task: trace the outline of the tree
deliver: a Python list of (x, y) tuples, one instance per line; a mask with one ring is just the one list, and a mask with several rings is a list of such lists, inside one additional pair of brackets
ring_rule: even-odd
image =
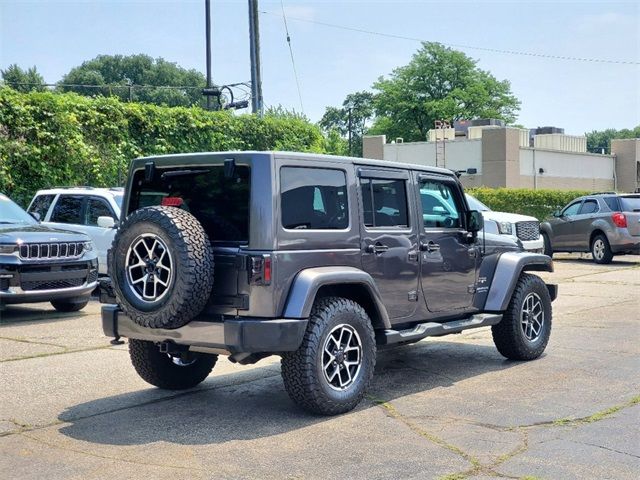
[[(328, 136), (332, 132), (336, 132), (343, 138), (348, 138), (347, 152), (333, 152), (337, 154), (344, 154), (348, 152), (349, 155), (362, 156), (362, 137), (366, 132), (368, 122), (374, 115), (373, 102), (374, 98), (371, 92), (362, 91), (347, 95), (340, 108), (332, 107), (327, 107), (323, 116), (319, 123), (320, 126)], [(337, 147), (341, 144), (334, 138), (330, 138), (331, 142)]]
[(45, 82), (43, 77), (37, 71), (36, 67), (34, 66), (26, 70), (24, 70), (16, 64), (12, 64), (5, 70), (0, 70), (3, 82), (12, 88), (21, 92), (40, 91), (45, 90)]
[[(72, 91), (86, 96), (111, 95), (117, 96), (126, 101), (131, 100), (170, 106), (204, 105), (202, 90), (206, 85), (206, 80), (203, 74), (193, 69), (188, 70), (161, 58), (154, 59), (148, 55), (139, 54), (130, 56), (116, 55), (101, 55), (74, 68), (64, 75), (59, 87), (63, 91)], [(94, 85), (101, 88), (62, 85)], [(165, 88), (167, 87), (183, 87), (181, 88)]]
[(388, 78), (380, 77), (373, 87), (377, 91), (374, 102), (377, 117), (369, 133), (384, 134), (392, 138), (401, 137), (408, 141), (425, 141), (429, 129), (433, 129), (435, 120), (452, 120), (479, 118), (498, 118), (510, 123), (515, 121), (520, 103), (511, 91), (510, 83), (505, 80), (499, 81), (488, 72), (478, 68), (476, 61), (468, 57), (463, 53), (436, 43), (424, 42), (408, 65), (395, 69)]
[(623, 130), (608, 129), (601, 131), (594, 131), (585, 134), (587, 138), (587, 151), (594, 153), (610, 153), (611, 141), (613, 139), (640, 138), (640, 125), (639, 125), (632, 129), (621, 129)]

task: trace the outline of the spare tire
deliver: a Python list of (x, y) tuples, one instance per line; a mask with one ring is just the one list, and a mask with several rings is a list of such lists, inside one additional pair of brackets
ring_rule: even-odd
[(199, 221), (190, 213), (175, 207), (153, 206), (137, 210), (123, 221), (115, 237), (108, 256), (108, 270), (112, 279), (117, 301), (124, 312), (136, 323), (144, 327), (173, 329), (185, 325), (201, 312), (207, 303), (213, 284), (213, 253), (209, 239)]

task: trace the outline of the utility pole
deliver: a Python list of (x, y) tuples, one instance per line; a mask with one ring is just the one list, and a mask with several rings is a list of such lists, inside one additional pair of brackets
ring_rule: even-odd
[(263, 103), (261, 77), (259, 35), (258, 0), (248, 0), (249, 14), (250, 53), (251, 72), (252, 104), (252, 113), (256, 113), (261, 117), (263, 114)]
[[(206, 34), (206, 78), (207, 85), (206, 86), (207, 90), (210, 90), (212, 88), (211, 67), (211, 30), (210, 7), (210, 0), (205, 0)], [(211, 110), (211, 95), (207, 95), (207, 110)]]
[(352, 151), (352, 108), (353, 107), (349, 106), (348, 111), (348, 140), (349, 156), (353, 156)]

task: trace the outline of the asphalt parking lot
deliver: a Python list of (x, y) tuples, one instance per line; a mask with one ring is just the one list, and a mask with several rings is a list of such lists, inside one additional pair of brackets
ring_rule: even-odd
[(279, 359), (273, 357), (246, 368), (221, 359), (210, 377), (198, 388), (184, 392), (165, 392), (151, 387), (138, 378), (129, 362), (126, 345), (111, 346), (101, 331), (97, 301), (78, 314), (60, 314), (47, 304), (7, 307), (0, 314), (0, 478), (38, 479), (167, 478), (175, 479), (264, 478), (380, 478), (457, 479), (470, 478), (589, 479), (637, 479), (640, 471), (640, 256), (616, 257), (610, 266), (596, 265), (584, 255), (558, 255), (555, 273), (543, 275), (560, 285), (560, 297), (554, 304), (554, 321), (550, 344), (544, 356), (533, 362), (507, 362), (495, 350), (488, 327), (379, 352), (375, 378), (368, 397), (354, 412), (338, 417), (317, 417), (302, 412), (287, 398), (279, 373)]

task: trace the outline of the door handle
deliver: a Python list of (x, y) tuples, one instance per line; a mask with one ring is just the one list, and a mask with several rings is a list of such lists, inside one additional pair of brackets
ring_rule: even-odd
[(386, 245), (384, 245), (379, 242), (375, 243), (377, 244), (371, 244), (366, 247), (366, 252), (369, 253), (381, 254), (389, 250), (389, 247)]
[(421, 251), (425, 251), (430, 253), (432, 252), (439, 251), (440, 249), (440, 245), (433, 242), (434, 241), (430, 241), (426, 243), (421, 242), (420, 247)]

